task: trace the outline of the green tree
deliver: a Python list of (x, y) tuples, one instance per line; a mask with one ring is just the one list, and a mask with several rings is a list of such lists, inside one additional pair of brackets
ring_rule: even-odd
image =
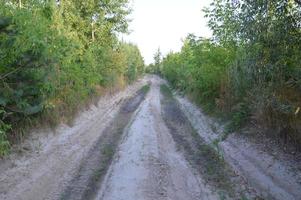
[(160, 50), (160, 49), (159, 47), (154, 55), (154, 73), (160, 73), (162, 58), (162, 54)]
[(33, 124), (41, 120), (55, 124), (62, 118), (69, 118), (90, 98), (101, 94), (101, 87), (117, 87), (125, 82), (123, 80), (133, 81), (143, 72), (144, 64), (138, 48), (134, 45), (121, 43), (118, 39), (118, 33), (127, 33), (128, 21), (127, 16), (131, 10), (128, 4), (128, 0), (116, 0), (112, 1), (92, 0), (83, 1), (71, 0), (2, 0), (0, 4), (0, 154), (3, 154), (3, 146), (8, 147), (6, 133), (11, 130), (16, 131), (16, 127)]
[[(301, 144), (301, 132), (300, 128), (301, 118), (300, 111), (301, 87), (301, 53), (301, 6), (299, 0), (282, 0), (278, 1), (258, 0), (251, 1), (243, 0), (236, 1), (222, 0), (213, 0), (211, 6), (204, 11), (209, 19), (209, 26), (213, 32), (213, 38), (209, 40), (189, 35), (186, 39), (180, 52), (168, 54), (163, 60), (163, 67), (161, 71), (174, 86), (188, 93), (208, 111), (218, 110), (226, 112), (232, 120), (229, 130), (241, 127), (249, 117), (267, 128), (277, 130), (288, 130), (286, 136), (290, 138), (297, 143)], [(280, 132), (275, 131), (276, 135)]]
[(126, 58), (126, 64), (127, 68), (125, 71), (125, 73), (129, 82), (133, 82), (136, 78), (144, 72), (144, 62), (140, 52), (137, 46), (130, 43), (129, 44), (125, 43), (122, 43), (121, 46), (123, 48), (123, 52), (125, 52)]

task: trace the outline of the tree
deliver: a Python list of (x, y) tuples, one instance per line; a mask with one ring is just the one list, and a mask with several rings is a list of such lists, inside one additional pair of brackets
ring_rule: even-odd
[(160, 49), (159, 47), (154, 55), (154, 73), (160, 73), (161, 67), (162, 58), (162, 54), (160, 50)]
[(135, 80), (144, 70), (144, 64), (139, 49), (133, 44), (122, 44), (118, 39), (118, 33), (127, 33), (128, 21), (127, 16), (131, 10), (128, 5), (129, 0), (87, 0), (83, 1), (73, 0), (1, 0), (0, 5), (0, 138), (0, 157), (8, 147), (6, 134), (11, 128), (15, 130), (18, 126), (29, 123), (41, 117), (46, 118), (48, 122), (54, 125), (62, 118), (67, 118), (75, 113), (80, 106), (86, 103), (88, 99), (101, 94), (100, 88), (122, 86), (126, 81), (130, 82)]
[(209, 40), (199, 39), (190, 35), (185, 41), (180, 54), (171, 53), (163, 59), (163, 67), (162, 72), (175, 87), (190, 93), (203, 105), (210, 110), (217, 108), (229, 111), (232, 122), (229, 130), (240, 127), (251, 116), (264, 126), (278, 130), (287, 129), (291, 130), (289, 136), (301, 144), (300, 128), (301, 120), (300, 111), (301, 85), (301, 70), (300, 66), (301, 54), (301, 10), (300, 1), (288, 0), (271, 1), (267, 0), (256, 0), (252, 1), (246, 0), (233, 1), (227, 0), (213, 0), (211, 6), (204, 11), (209, 19), (209, 26), (213, 32), (213, 38)]

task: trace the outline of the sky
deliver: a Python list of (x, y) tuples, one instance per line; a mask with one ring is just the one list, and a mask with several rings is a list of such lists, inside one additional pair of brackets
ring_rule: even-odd
[(127, 35), (122, 36), (123, 40), (134, 43), (134, 44), (138, 45), (146, 64), (153, 62), (153, 56), (159, 47), (163, 55), (165, 55), (171, 51), (175, 52), (180, 50), (182, 45), (182, 41), (190, 32), (198, 36), (207, 37), (211, 37), (211, 32), (207, 26), (207, 21), (204, 17), (204, 13), (202, 12), (202, 8), (210, 4), (212, 0), (132, 0), (131, 4), (133, 9), (133, 11), (129, 17), (131, 20), (129, 28), (131, 32)]

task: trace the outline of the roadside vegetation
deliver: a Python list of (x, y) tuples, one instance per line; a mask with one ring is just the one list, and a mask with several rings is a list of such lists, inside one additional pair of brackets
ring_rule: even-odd
[(54, 125), (61, 121), (67, 121), (74, 116), (79, 109), (108, 90), (121, 88), (135, 80), (144, 70), (144, 63), (139, 50), (135, 45), (126, 43), (118, 40), (118, 34), (127, 32), (128, 22), (127, 15), (131, 12), (127, 0), (103, 1), (51, 0), (1, 0), (0, 5), (0, 156), (5, 155), (9, 150), (11, 143), (21, 138), (25, 129), (39, 124)]
[(263, 130), (270, 133), (272, 137), (277, 138), (281, 137), (285, 141), (300, 147), (301, 143), (301, 53), (301, 2), (296, 0), (264, 1), (257, 0), (253, 1), (239, 0), (241, 1), (214, 0), (210, 7), (204, 10), (209, 21), (208, 25), (213, 33), (213, 37), (209, 39), (201, 38), (191, 35), (186, 38), (181, 51), (176, 53), (170, 53), (163, 58), (158, 57), (156, 52), (157, 61), (149, 67), (148, 71), (160, 74), (168, 80), (172, 86), (184, 92), (204, 108), (205, 112), (222, 114), (231, 119), (231, 123), (226, 128), (228, 132), (232, 132), (244, 126), (247, 122), (251, 121)]

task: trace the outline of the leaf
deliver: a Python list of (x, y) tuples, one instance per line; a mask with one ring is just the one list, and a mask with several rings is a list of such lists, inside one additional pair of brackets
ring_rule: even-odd
[(18, 98), (22, 97), (24, 93), (22, 89), (18, 89), (20, 90), (16, 90), (15, 93), (16, 97)]
[(0, 20), (0, 32), (9, 26), (11, 22), (11, 19), (9, 18), (5, 18), (1, 17)]
[(296, 115), (299, 113), (300, 109), (300, 107), (298, 107), (295, 112), (295, 116)]
[(43, 108), (44, 107), (40, 104), (41, 105), (37, 105), (29, 107), (28, 107), (24, 110), (24, 114), (27, 115), (31, 115), (41, 112)]
[(0, 97), (0, 105), (2, 106), (6, 106), (7, 102), (7, 99), (6, 99), (2, 97)]

